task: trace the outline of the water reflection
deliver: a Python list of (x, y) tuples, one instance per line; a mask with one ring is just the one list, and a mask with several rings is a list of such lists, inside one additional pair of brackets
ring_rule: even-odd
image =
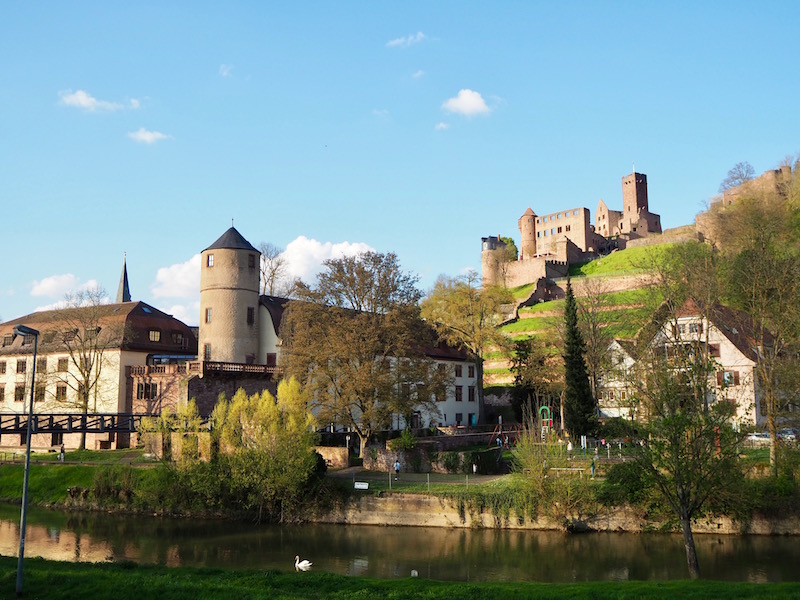
[[(478, 581), (500, 581), (523, 580), (554, 582), (606, 580), (654, 580), (683, 579), (688, 576), (681, 536), (657, 534), (606, 534), (566, 535), (556, 532), (316, 525), (284, 527), (210, 521), (164, 519), (88, 513), (64, 513), (30, 509), (25, 556), (41, 556), (52, 560), (101, 562), (126, 560), (172, 566), (200, 566), (291, 570), (296, 553), (313, 561), (315, 570), (359, 576), (390, 578), (408, 577), (413, 569), (422, 577), (445, 580)], [(741, 537), (697, 535), (697, 550), (704, 577), (735, 581), (799, 581), (800, 575), (795, 566), (800, 556), (800, 537)], [(0, 505), (0, 554), (17, 555), (19, 534), (19, 507)]]

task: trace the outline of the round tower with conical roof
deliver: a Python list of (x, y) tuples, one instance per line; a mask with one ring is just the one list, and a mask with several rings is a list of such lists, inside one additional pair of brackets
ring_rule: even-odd
[(537, 254), (536, 241), (536, 215), (529, 206), (517, 222), (521, 237), (520, 254), (519, 260), (523, 260), (532, 258)]
[(201, 360), (219, 362), (254, 363), (258, 355), (259, 333), (258, 321), (260, 258), (260, 252), (247, 241), (235, 228), (231, 227), (217, 240), (202, 252), (201, 257), (199, 351)]

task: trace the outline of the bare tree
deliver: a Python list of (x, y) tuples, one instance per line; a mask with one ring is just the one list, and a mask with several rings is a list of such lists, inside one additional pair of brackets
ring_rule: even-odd
[(726, 177), (721, 183), (719, 187), (719, 193), (723, 192), (732, 188), (738, 187), (744, 183), (753, 179), (755, 175), (755, 170), (747, 161), (737, 163), (728, 172)]
[(289, 296), (295, 283), (287, 280), (287, 264), (283, 249), (271, 243), (266, 242), (262, 242), (258, 248), (261, 253), (260, 276), (261, 294), (273, 296)]
[[(109, 385), (108, 390), (104, 389), (103, 382), (110, 379), (102, 374), (115, 367), (114, 362), (119, 363), (119, 354), (109, 351), (122, 346), (125, 330), (124, 322), (115, 319), (109, 310), (106, 292), (101, 288), (94, 288), (65, 295), (65, 308), (53, 312), (51, 324), (54, 341), (58, 345), (56, 352), (61, 351), (66, 354), (64, 365), (59, 364), (48, 376), (54, 378), (56, 383), (56, 395), (51, 401), (54, 408), (76, 410), (85, 415), (96, 410), (104, 394), (112, 394), (117, 387)], [(84, 450), (87, 436), (82, 431), (79, 448)]]
[(578, 307), (579, 325), (582, 332), (585, 344), (584, 358), (595, 404), (598, 407), (598, 390), (603, 373), (610, 368), (610, 357), (608, 351), (612, 338), (607, 328), (610, 323), (608, 292), (608, 285), (601, 278), (587, 278), (582, 287), (583, 294), (578, 300)]

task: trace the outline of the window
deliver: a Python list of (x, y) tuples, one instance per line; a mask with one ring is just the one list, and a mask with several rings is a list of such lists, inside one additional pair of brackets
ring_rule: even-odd
[(5, 384), (0, 384), (0, 402), (1, 404), (4, 400), (5, 390)]
[(248, 257), (248, 267), (252, 269), (253, 268), (255, 268), (256, 264), (256, 258), (254, 254), (249, 254)]
[(173, 332), (172, 333), (172, 343), (178, 345), (183, 346), (184, 339), (183, 334), (184, 333), (175, 331)]
[(203, 352), (204, 360), (209, 361), (211, 358), (211, 345), (209, 344), (204, 344)]
[(58, 360), (57, 367), (57, 371), (60, 372), (65, 372), (68, 370), (69, 360), (68, 358), (59, 358)]
[(34, 396), (36, 402), (40, 402), (44, 401), (45, 397), (45, 383), (37, 383), (35, 387)]
[(475, 402), (476, 396), (476, 390), (475, 386), (471, 385), (469, 386), (468, 387), (468, 401), (471, 402)]
[(456, 413), (455, 416), (455, 420), (457, 425), (461, 425), (462, 419), (463, 421), (463, 413)]
[(9, 334), (4, 336), (3, 341), (3, 347), (10, 346), (14, 343), (13, 342), (14, 336), (11, 334)]
[(455, 401), (460, 402), (464, 401), (463, 400), (463, 386), (455, 386)]
[(575, 210), (574, 210), (573, 214), (574, 216), (578, 216), (579, 212), (577, 209)]
[(560, 233), (558, 234), (562, 233), (562, 227), (558, 227), (557, 229), (557, 233)]
[(571, 230), (571, 225), (566, 225), (565, 227), (565, 231), (568, 232)]
[(67, 386), (60, 384), (56, 386), (56, 395), (55, 397), (57, 401), (62, 401), (66, 400), (67, 392)]
[(6, 372), (6, 362), (4, 361), (0, 361), (0, 374), (5, 374)]
[(22, 374), (26, 373), (26, 369), (27, 365), (26, 359), (19, 359), (17, 360), (16, 371), (18, 374)]
[(717, 384), (721, 386), (736, 386), (740, 384), (740, 375), (738, 371), (730, 371), (726, 370), (717, 372)]
[(703, 328), (702, 323), (690, 323), (689, 326), (689, 332), (691, 333), (702, 334), (703, 330)]
[(46, 372), (47, 368), (47, 358), (45, 357), (39, 357), (41, 358), (37, 358), (36, 364), (36, 368), (37, 372), (43, 373)]
[(210, 307), (205, 309), (205, 321), (206, 323), (210, 323), (212, 319), (212, 307), (211, 309)]
[(208, 254), (207, 257), (207, 267), (213, 267), (214, 265), (214, 254)]
[(33, 335), (27, 335), (27, 334), (23, 336), (23, 345), (30, 345), (34, 343), (35, 336)]
[(541, 237), (542, 233), (541, 231), (537, 231), (537, 237)]
[(248, 307), (247, 310), (247, 324), (249, 325), (253, 325), (255, 321), (255, 308), (253, 307)]
[(713, 344), (709, 344), (709, 355), (712, 357), (719, 358), (721, 354), (720, 344), (718, 343), (711, 343)]
[(468, 368), (468, 377), (473, 378), (475, 377), (475, 369), (474, 365), (469, 365)]
[(89, 327), (91, 328), (86, 328), (84, 332), (86, 340), (92, 340), (96, 339), (98, 334), (100, 330), (100, 327)]
[(15, 393), (14, 402), (24, 402), (25, 392), (25, 384), (17, 384), (15, 387)]
[(137, 386), (137, 399), (153, 399), (157, 398), (158, 384), (154, 383), (138, 383)]
[(462, 377), (463, 375), (463, 369), (462, 365), (455, 365), (455, 377)]
[(63, 332), (63, 342), (68, 343), (74, 340), (77, 334), (77, 329), (74, 329)]
[(152, 342), (160, 342), (161, 338), (161, 334), (160, 330), (156, 329), (150, 329), (149, 332), (149, 340)]
[(51, 343), (54, 341), (56, 333), (55, 331), (48, 331), (43, 334), (43, 343), (48, 344), (46, 343)]

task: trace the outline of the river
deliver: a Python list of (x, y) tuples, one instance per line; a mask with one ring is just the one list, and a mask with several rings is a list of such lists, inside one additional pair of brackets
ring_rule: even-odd
[[(457, 581), (515, 581), (564, 582), (614, 580), (663, 580), (687, 578), (684, 548), (680, 535), (612, 533), (570, 534), (537, 531), (324, 525), (281, 526), (184, 519), (171, 519), (98, 513), (74, 513), (29, 509), (25, 557), (40, 556), (51, 560), (100, 562), (119, 561), (178, 566), (292, 570), (295, 554), (314, 562), (313, 570), (350, 575), (384, 578), (409, 577), (413, 569), (426, 578)], [(696, 535), (697, 550), (703, 576), (709, 579), (758, 582), (800, 581), (800, 537), (734, 536)], [(19, 543), (19, 506), (0, 505), (0, 554), (16, 557)]]

